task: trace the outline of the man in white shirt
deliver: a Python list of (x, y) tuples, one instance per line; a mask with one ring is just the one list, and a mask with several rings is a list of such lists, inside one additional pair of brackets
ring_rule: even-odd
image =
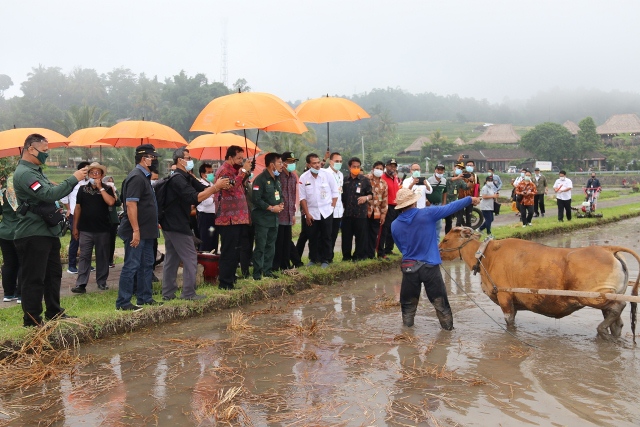
[(307, 224), (309, 228), (309, 267), (320, 263), (322, 268), (328, 267), (332, 250), (331, 243), (331, 236), (333, 221), (333, 214), (339, 195), (338, 186), (333, 176), (325, 169), (321, 169), (321, 162), (319, 156), (313, 152), (305, 157), (309, 170), (302, 174), (299, 181), (300, 206), (305, 215)]
[[(88, 176), (85, 179), (78, 182), (73, 189), (71, 193), (60, 200), (63, 204), (67, 212), (66, 215), (70, 224), (74, 224), (74, 213), (76, 205), (77, 195), (80, 186), (88, 184)], [(68, 254), (68, 267), (67, 272), (73, 274), (78, 274), (77, 263), (77, 255), (79, 247), (79, 243), (71, 233)], [(79, 170), (87, 166), (91, 163), (85, 161), (78, 164), (77, 169)]]
[(344, 180), (343, 172), (341, 172), (342, 162), (342, 157), (340, 153), (334, 151), (329, 158), (329, 168), (326, 169), (334, 178), (338, 187), (339, 196), (338, 197), (333, 214), (333, 220), (331, 238), (331, 245), (330, 262), (332, 262), (334, 257), (335, 244), (339, 232), (344, 210), (341, 198)]
[(571, 221), (571, 212), (572, 182), (569, 178), (566, 177), (566, 172), (562, 169), (559, 173), (559, 178), (555, 182), (553, 187), (556, 194), (558, 209), (558, 220), (563, 223), (563, 213), (566, 212), (567, 221)]
[(428, 181), (423, 177), (420, 176), (421, 172), (421, 166), (417, 163), (413, 163), (410, 168), (411, 172), (411, 176), (407, 178), (403, 181), (402, 187), (412, 190), (416, 194), (420, 196), (417, 202), (417, 208), (424, 208), (426, 205), (426, 195), (432, 193), (432, 188)]
[[(201, 243), (198, 250), (205, 252), (209, 252), (213, 251), (217, 252), (219, 239), (219, 234), (215, 228), (215, 208), (214, 199), (217, 195), (215, 194), (199, 203), (196, 208), (197, 212), (197, 220)], [(206, 187), (212, 186), (215, 179), (212, 165), (208, 163), (202, 163), (198, 170), (200, 177), (199, 181)]]

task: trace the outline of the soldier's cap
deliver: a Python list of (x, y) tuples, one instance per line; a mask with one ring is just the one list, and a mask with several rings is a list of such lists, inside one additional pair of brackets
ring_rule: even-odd
[(88, 167), (88, 172), (92, 170), (93, 169), (98, 169), (102, 170), (104, 176), (105, 174), (106, 176), (107, 170), (106, 166), (102, 165), (101, 164), (97, 162), (92, 162)]
[(391, 159), (386, 162), (386, 165), (390, 165), (393, 164), (397, 166), (398, 164), (395, 159)]
[(155, 147), (151, 144), (143, 144), (135, 148), (136, 155), (144, 154), (151, 155), (158, 157), (161, 157), (161, 154), (156, 151)]
[(282, 154), (281, 158), (283, 162), (286, 161), (292, 161), (296, 162), (300, 160), (299, 159), (295, 157), (293, 153), (289, 151), (287, 151)]
[(465, 168), (465, 166), (463, 162), (460, 162), (455, 165), (455, 166), (463, 169)]
[(437, 164), (435, 168), (436, 169), (440, 169), (444, 170), (445, 168), (446, 167), (442, 164)]

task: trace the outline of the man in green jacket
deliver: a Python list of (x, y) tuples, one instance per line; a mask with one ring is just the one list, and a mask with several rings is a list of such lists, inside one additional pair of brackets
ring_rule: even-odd
[(251, 212), (251, 216), (255, 231), (255, 246), (253, 254), (253, 280), (260, 280), (263, 274), (267, 277), (276, 277), (272, 272), (272, 267), (278, 228), (278, 215), (284, 208), (281, 186), (277, 178), (282, 170), (283, 166), (280, 154), (275, 153), (268, 153), (265, 157), (265, 163), (266, 169), (252, 182), (252, 196), (253, 208)]
[(42, 302), (43, 296), (45, 301), (45, 319), (62, 318), (68, 317), (60, 305), (60, 293), (62, 270), (60, 255), (60, 246), (61, 223), (50, 227), (39, 213), (46, 208), (54, 209), (56, 201), (69, 194), (77, 183), (87, 175), (87, 167), (82, 168), (58, 185), (54, 185), (43, 173), (41, 166), (44, 165), (49, 154), (48, 140), (40, 134), (30, 134), (25, 141), (21, 158), (14, 174), (14, 185), (16, 196), (20, 204), (18, 208), (18, 222), (15, 233), (15, 243), (21, 263), (20, 281), (22, 288), (23, 323), (25, 327), (41, 325), (42, 321)]

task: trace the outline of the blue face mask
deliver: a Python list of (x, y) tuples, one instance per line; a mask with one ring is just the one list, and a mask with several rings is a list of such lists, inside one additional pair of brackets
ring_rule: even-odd
[(277, 169), (275, 170), (274, 171), (274, 176), (276, 176), (276, 177), (280, 175), (280, 173)]
[(288, 172), (292, 172), (296, 170), (296, 164), (294, 163), (292, 164), (287, 164), (287, 170)]
[(254, 175), (253, 172), (252, 172), (249, 177), (249, 180), (253, 179)]
[(335, 162), (333, 166), (333, 167), (336, 171), (340, 171), (341, 167), (342, 167), (342, 163), (336, 162)]
[(457, 168), (455, 170), (455, 175), (460, 175), (462, 172), (462, 170)]
[(525, 173), (523, 172), (519, 175), (523, 178), (525, 177)]
[(193, 170), (194, 166), (194, 161), (192, 160), (188, 160), (186, 163), (185, 168), (188, 172), (189, 171)]
[(212, 173), (210, 173), (206, 175), (206, 180), (211, 183), (214, 181), (214, 174)]
[(465, 170), (469, 173), (473, 172), (474, 169), (473, 166), (466, 166)]
[(413, 171), (412, 173), (412, 177), (415, 178), (419, 178), (420, 176), (420, 171)]
[(90, 185), (95, 185), (95, 179), (93, 178), (89, 178), (89, 180), (88, 180)]
[(310, 168), (309, 170), (310, 170), (312, 174), (316, 174), (316, 176), (319, 172), (319, 169)]

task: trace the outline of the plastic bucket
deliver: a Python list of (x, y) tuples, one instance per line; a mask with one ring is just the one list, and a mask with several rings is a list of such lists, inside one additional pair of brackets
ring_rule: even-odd
[(214, 283), (218, 277), (219, 273), (219, 255), (205, 252), (199, 252), (197, 255), (197, 262), (204, 267), (204, 271), (203, 275), (206, 282)]

